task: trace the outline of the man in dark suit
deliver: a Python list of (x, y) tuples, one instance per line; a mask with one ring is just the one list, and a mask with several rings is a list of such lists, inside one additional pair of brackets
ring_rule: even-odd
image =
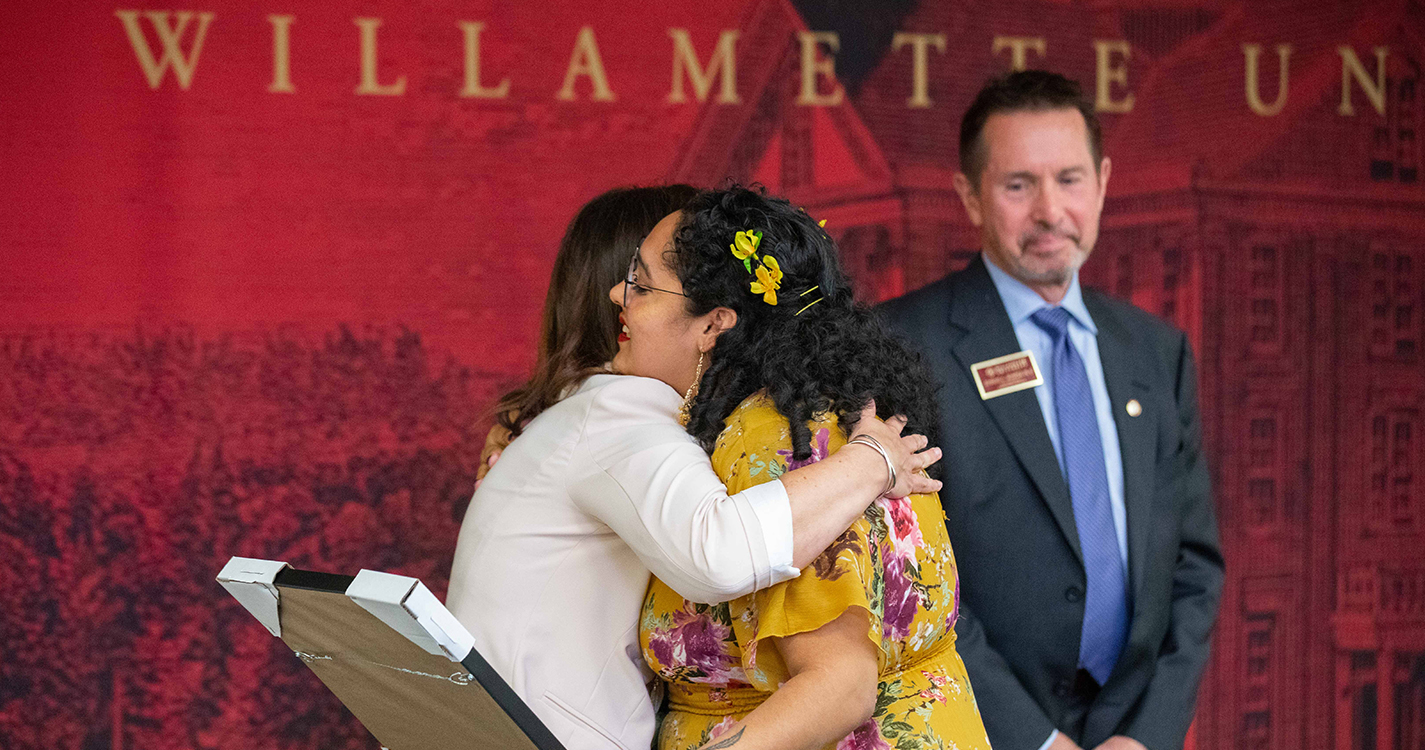
[(1101, 153), (1100, 125), (1076, 83), (1055, 74), (1028, 70), (990, 82), (962, 119), (956, 190), (982, 237), (982, 256), (963, 270), (881, 307), (885, 319), (923, 353), (943, 388), (940, 395), (947, 526), (959, 560), (962, 604), (956, 633), (992, 743), (997, 750), (1080, 748), (1173, 750), (1182, 747), (1192, 716), (1220, 598), (1223, 568), (1207, 470), (1202, 458), (1193, 356), (1184, 333), (1130, 305), (1079, 287), (1078, 270), (1094, 248), (1111, 164)]

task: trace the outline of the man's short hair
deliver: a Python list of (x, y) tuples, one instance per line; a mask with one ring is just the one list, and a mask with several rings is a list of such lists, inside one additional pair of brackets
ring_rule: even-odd
[(981, 136), (986, 123), (993, 114), (1027, 111), (1077, 109), (1084, 118), (1088, 134), (1089, 145), (1096, 171), (1102, 158), (1102, 140), (1101, 127), (1092, 103), (1086, 100), (1078, 83), (1059, 74), (1041, 70), (1025, 70), (992, 79), (980, 91), (962, 118), (959, 139), (959, 162), (961, 171), (976, 185), (986, 165), (988, 156)]

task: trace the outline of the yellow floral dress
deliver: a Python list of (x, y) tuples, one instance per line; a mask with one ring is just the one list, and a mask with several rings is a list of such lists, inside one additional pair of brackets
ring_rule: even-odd
[[(665, 684), (669, 705), (654, 746), (659, 750), (685, 750), (702, 746), (749, 713), (790, 677), (772, 638), (812, 631), (833, 621), (851, 606), (870, 612), (868, 634), (879, 651), (878, 701), (872, 718), (834, 746), (838, 750), (911, 750), (928, 749), (989, 750), (989, 743), (964, 666), (955, 648), (954, 624), (958, 609), (957, 571), (937, 494), (879, 500), (797, 578), (725, 604), (710, 605), (689, 603), (656, 577), (651, 581), (640, 622), (640, 640), (645, 660)], [(784, 473), (823, 458), (841, 448), (847, 438), (833, 414), (811, 424), (813, 454), (807, 461), (793, 461), (788, 422), (763, 393), (750, 397), (729, 417), (712, 456), (713, 466), (732, 493), (777, 478)]]

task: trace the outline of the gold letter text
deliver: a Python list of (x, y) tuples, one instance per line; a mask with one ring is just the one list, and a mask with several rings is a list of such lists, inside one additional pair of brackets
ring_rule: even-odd
[(1341, 115), (1354, 116), (1355, 112), (1351, 99), (1351, 77), (1355, 78), (1378, 114), (1385, 115), (1385, 82), (1388, 48), (1383, 46), (1373, 48), (1377, 61), (1376, 81), (1371, 81), (1361, 61), (1350, 47), (1342, 46), (1337, 49), (1342, 59), (1342, 99), (1338, 111)]
[(575, 101), (575, 82), (579, 76), (588, 76), (592, 86), (591, 101), (615, 101), (615, 96), (608, 84), (592, 27), (586, 26), (580, 29), (564, 80), (563, 86), (556, 96), (561, 101)]
[(294, 93), (295, 89), (290, 79), (290, 27), (294, 20), (294, 15), (270, 15), (266, 17), (273, 26), (273, 79), (267, 90), (271, 93)]
[[(800, 31), (799, 35), (801, 50), (801, 91), (795, 103), (800, 106), (838, 106), (843, 102), (844, 90), (840, 83), (835, 81), (835, 69), (834, 56), (839, 50), (839, 35), (834, 32)], [(818, 78), (822, 74), (832, 79), (835, 89), (829, 94), (818, 94)], [(832, 57), (827, 59), (820, 59), (818, 43), (825, 43)]]
[(355, 90), (355, 94), (362, 95), (403, 96), (406, 86), (406, 77), (399, 76), (393, 84), (381, 85), (378, 78), (377, 31), (383, 21), (378, 18), (354, 18), (354, 23), (359, 27), (361, 35), (361, 82)]
[[(1097, 57), (1097, 89), (1095, 106), (1098, 111), (1114, 113), (1125, 113), (1133, 111), (1134, 95), (1129, 93), (1119, 101), (1112, 98), (1111, 86), (1115, 84), (1126, 87), (1128, 70), (1127, 63), (1130, 56), (1130, 44), (1123, 40), (1094, 40)], [(1122, 64), (1115, 66), (1112, 59), (1115, 54), (1122, 55)]]
[(1248, 105), (1256, 114), (1267, 117), (1279, 114), (1287, 103), (1289, 74), (1288, 65), (1292, 47), (1288, 44), (1279, 44), (1276, 48), (1279, 59), (1279, 70), (1277, 96), (1272, 104), (1264, 104), (1260, 96), (1259, 83), (1259, 60), (1262, 49), (1260, 44), (1243, 44), (1246, 65), (1245, 76), (1245, 93)]
[(711, 90), (713, 79), (721, 73), (721, 87), (717, 102), (721, 104), (740, 104), (736, 89), (735, 44), (740, 34), (739, 30), (725, 30), (721, 33), (715, 50), (705, 69), (701, 67), (687, 29), (671, 28), (667, 31), (674, 43), (674, 52), (672, 76), (672, 88), (667, 99), (668, 103), (683, 103), (687, 101), (683, 86), (684, 70), (691, 82), (697, 102), (705, 102)]
[(1033, 49), (1041, 59), (1046, 56), (1047, 42), (1045, 38), (1039, 37), (1016, 37), (996, 36), (992, 43), (992, 55), (997, 55), (1007, 48), (1011, 51), (1010, 68), (1012, 72), (1027, 70), (1027, 51)]
[(122, 22), (132, 47), (151, 88), (155, 90), (159, 88), (167, 70), (171, 65), (181, 90), (187, 90), (191, 83), (208, 27), (215, 15), (210, 12), (198, 12), (199, 24), (195, 32), (191, 49), (186, 58), (182, 53), (180, 39), (195, 14), (191, 11), (176, 11), (177, 26), (169, 24), (170, 11), (144, 11), (142, 14), (154, 28), (162, 49), (162, 55), (156, 60), (146, 40), (138, 18), (140, 12), (135, 10), (118, 10), (114, 13)]
[(463, 29), (465, 50), (465, 83), (460, 93), (460, 97), (498, 99), (508, 98), (511, 82), (507, 76), (496, 87), (486, 87), (481, 84), (480, 45), (480, 36), (485, 26), (484, 22), (460, 21), (459, 26)]
[(928, 94), (928, 56), (927, 47), (933, 45), (941, 54), (946, 51), (947, 40), (945, 34), (932, 34), (897, 32), (893, 38), (892, 51), (896, 52), (909, 43), (912, 48), (912, 94), (907, 100), (907, 106), (911, 108), (928, 108), (934, 105)]

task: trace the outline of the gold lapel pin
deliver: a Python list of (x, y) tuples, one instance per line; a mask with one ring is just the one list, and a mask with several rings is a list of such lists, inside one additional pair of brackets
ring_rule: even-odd
[(1125, 408), (1127, 413), (1131, 417), (1137, 417), (1141, 415), (1143, 410), (1140, 402), (1136, 399), (1130, 399), (1126, 404)]

